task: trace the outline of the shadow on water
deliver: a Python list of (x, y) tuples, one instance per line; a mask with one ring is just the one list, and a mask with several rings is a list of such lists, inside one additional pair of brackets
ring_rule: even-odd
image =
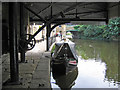
[[(70, 72), (70, 75), (62, 75), (58, 76), (59, 74), (57, 76), (53, 73), (52, 72), (51, 80), (52, 84), (52, 88), (61, 88), (65, 87), (74, 88), (118, 88), (118, 81), (120, 81), (118, 77), (118, 43), (116, 42), (108, 42), (102, 41), (84, 40), (77, 39), (73, 41), (76, 43), (76, 52), (77, 52), (79, 57), (77, 69), (72, 70), (72, 72)], [(73, 77), (74, 75), (74, 78), (71, 78), (71, 76)]]

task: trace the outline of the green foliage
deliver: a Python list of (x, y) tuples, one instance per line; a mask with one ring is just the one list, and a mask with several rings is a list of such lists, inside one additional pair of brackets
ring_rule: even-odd
[(90, 58), (88, 57), (87, 57), (86, 53), (83, 51), (80, 52), (82, 58), (86, 60)]
[(68, 33), (65, 35), (72, 35), (72, 33)]
[(74, 29), (77, 29), (79, 32), (80, 38), (84, 38), (88, 39), (86, 38), (91, 39), (98, 39), (102, 40), (106, 39), (109, 40), (107, 39), (111, 40), (119, 38), (118, 37), (119, 32), (120, 34), (120, 26), (119, 28), (120, 22), (120, 17), (118, 17), (116, 18), (110, 19), (108, 25), (78, 25), (74, 26)]
[(53, 45), (51, 52), (52, 53), (54, 53), (55, 47), (55, 45)]
[(74, 29), (78, 29), (80, 26), (81, 25), (78, 25), (74, 26)]
[(84, 59), (86, 60), (90, 58), (86, 55), (86, 54), (84, 50), (81, 50), (81, 46), (80, 48), (77, 44), (76, 49), (76, 50), (78, 54), (79, 55)]
[(42, 26), (39, 26), (40, 29)]
[(115, 19), (111, 19), (110, 18), (109, 23), (105, 29), (105, 31), (103, 33), (103, 37), (109, 39), (118, 38), (118, 32), (119, 34), (120, 27), (117, 26), (120, 25), (120, 18), (113, 18)]

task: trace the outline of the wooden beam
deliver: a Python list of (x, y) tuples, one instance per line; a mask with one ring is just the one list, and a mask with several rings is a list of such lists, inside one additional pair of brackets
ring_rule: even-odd
[[(108, 12), (105, 10), (101, 10), (99, 11), (94, 11), (82, 12), (78, 12), (77, 14), (82, 14), (91, 13), (97, 13), (104, 12)], [(77, 15), (75, 14), (77, 13), (69, 13), (67, 14), (64, 15)]]
[[(59, 19), (55, 19), (52, 23), (60, 22), (63, 21), (67, 22), (74, 21), (106, 21), (106, 19), (104, 18), (100, 18), (96, 19), (98, 18), (94, 19), (86, 19), (74, 18), (66, 18), (62, 19), (63, 18)], [(39, 22), (43, 20), (40, 19), (31, 19), (30, 22)]]
[(32, 10), (25, 5), (23, 4), (25, 8), (36, 16), (40, 19), (42, 20), (42, 22), (46, 23), (46, 22), (42, 17), (37, 14)]

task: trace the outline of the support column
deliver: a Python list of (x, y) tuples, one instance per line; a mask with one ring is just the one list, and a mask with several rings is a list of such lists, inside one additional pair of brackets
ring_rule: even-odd
[(51, 27), (51, 24), (47, 24), (47, 28), (46, 39), (46, 45), (47, 43), (46, 47), (46, 51), (50, 50), (49, 49), (49, 40)]
[(105, 14), (106, 18), (106, 21), (105, 21), (107, 25), (109, 21), (109, 15), (108, 17), (109, 12), (108, 3), (106, 3), (106, 14), (105, 12), (106, 16)]
[(10, 81), (11, 83), (18, 84), (19, 80), (19, 76), (18, 65), (18, 55), (17, 40), (17, 3), (16, 2), (12, 3), (14, 2), (10, 2), (9, 5), (9, 35), (10, 43), (9, 41), (10, 45), (9, 43), (10, 47)]
[[(22, 3), (20, 3), (20, 37), (24, 36), (25, 35), (24, 24), (24, 7)], [(22, 49), (20, 51), (21, 62), (25, 62), (25, 51), (26, 50)], [(24, 47), (24, 43), (21, 43), (21, 47)], [(22, 38), (22, 39), (26, 39), (24, 38), (26, 37)]]

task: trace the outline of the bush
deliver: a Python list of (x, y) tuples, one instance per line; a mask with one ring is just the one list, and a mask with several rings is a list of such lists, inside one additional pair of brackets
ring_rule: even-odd
[(118, 17), (116, 18), (110, 19), (108, 25), (78, 25), (74, 26), (74, 29), (77, 29), (79, 32), (80, 37), (82, 37), (92, 39), (100, 39), (101, 40), (106, 39), (110, 40), (114, 39), (118, 39), (118, 35), (120, 32), (120, 26), (119, 28), (120, 22), (120, 17)]

